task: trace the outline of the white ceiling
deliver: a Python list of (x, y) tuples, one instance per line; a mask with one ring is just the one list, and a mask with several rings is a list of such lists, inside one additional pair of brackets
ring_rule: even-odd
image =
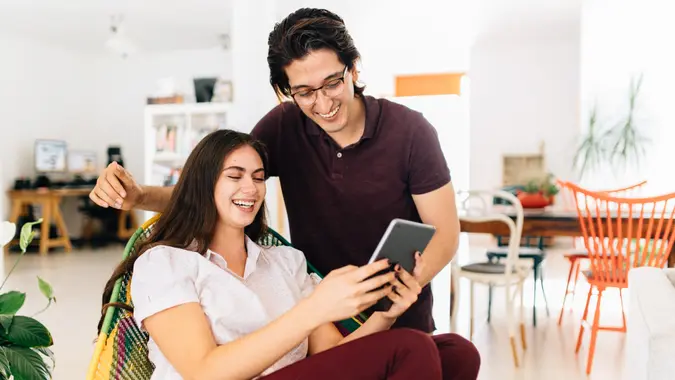
[(182, 0), (178, 1), (158, 0), (0, 0), (0, 32), (34, 38), (73, 49), (89, 51), (101, 51), (110, 35), (111, 15), (124, 14), (124, 28), (126, 36), (144, 51), (210, 48), (218, 45), (218, 35), (228, 32), (231, 0)]
[[(31, 37), (74, 49), (89, 51), (103, 51), (105, 42), (110, 34), (111, 15), (122, 13), (125, 17), (125, 35), (143, 51), (211, 48), (219, 45), (218, 35), (229, 32), (230, 17), (233, 0), (4, 0), (0, 0), (0, 33), (7, 33)], [(476, 38), (481, 39), (498, 39), (503, 36), (524, 35), (555, 36), (560, 33), (567, 33), (580, 23), (581, 0), (451, 0), (457, 12), (466, 12), (467, 6), (472, 9)], [(340, 4), (352, 1), (357, 12), (360, 0), (340, 0)], [(320, 6), (327, 6), (328, 1), (322, 1)]]

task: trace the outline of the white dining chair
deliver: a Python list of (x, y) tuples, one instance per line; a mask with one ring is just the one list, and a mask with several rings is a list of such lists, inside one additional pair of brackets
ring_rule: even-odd
[[(521, 203), (513, 194), (499, 190), (488, 190), (480, 191), (458, 191), (458, 199), (462, 200), (459, 209), (459, 218), (461, 222), (474, 223), (489, 223), (500, 222), (505, 224), (510, 231), (507, 258), (498, 262), (482, 261), (460, 266), (454, 259), (451, 265), (452, 271), (451, 278), (455, 291), (453, 301), (452, 314), (450, 320), (451, 330), (456, 332), (457, 315), (460, 295), (459, 286), (462, 278), (468, 279), (470, 286), (470, 339), (473, 340), (474, 328), (474, 285), (477, 283), (498, 288), (502, 286), (505, 290), (507, 322), (509, 336), (515, 366), (519, 367), (518, 351), (516, 345), (516, 318), (515, 314), (516, 298), (520, 298), (519, 315), (521, 342), (523, 350), (527, 349), (524, 321), (523, 285), (532, 270), (532, 261), (519, 259), (518, 255), (522, 232), (524, 215)], [(516, 213), (515, 220), (503, 213), (498, 213), (488, 206), (484, 199), (489, 197), (498, 197), (508, 201), (513, 205)], [(479, 207), (473, 207), (474, 201), (479, 201)]]

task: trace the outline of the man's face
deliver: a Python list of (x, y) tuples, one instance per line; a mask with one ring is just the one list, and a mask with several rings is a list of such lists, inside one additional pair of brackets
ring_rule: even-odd
[(339, 132), (347, 125), (349, 118), (349, 109), (354, 99), (354, 82), (358, 79), (355, 70), (347, 71), (346, 66), (338, 58), (336, 53), (328, 49), (322, 49), (311, 52), (301, 59), (294, 60), (285, 70), (295, 102), (309, 118), (316, 122), (323, 130), (330, 134)]

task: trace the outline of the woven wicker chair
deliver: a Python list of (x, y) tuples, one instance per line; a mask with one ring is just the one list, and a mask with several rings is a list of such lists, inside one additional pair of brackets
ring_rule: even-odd
[[(112, 306), (107, 309), (101, 331), (98, 337), (87, 375), (87, 380), (149, 380), (154, 369), (148, 358), (148, 334), (139, 328), (133, 317), (133, 313), (122, 307)], [(132, 306), (130, 290), (132, 273), (126, 273), (116, 284), (112, 294), (110, 302)], [(123, 259), (135, 251), (143, 240), (148, 237), (157, 217), (149, 220), (138, 229), (129, 240), (124, 250)], [(290, 243), (273, 230), (268, 228), (268, 232), (258, 243), (264, 246), (278, 246), (283, 245), (290, 246)], [(341, 332), (345, 335), (359, 327), (365, 320), (365, 316), (361, 315), (336, 323)], [(312, 265), (308, 263), (308, 272), (322, 276)]]

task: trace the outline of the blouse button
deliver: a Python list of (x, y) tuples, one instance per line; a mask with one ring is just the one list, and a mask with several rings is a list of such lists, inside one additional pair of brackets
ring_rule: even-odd
[(337, 153), (337, 158), (341, 158), (342, 157), (342, 153), (340, 152)]

